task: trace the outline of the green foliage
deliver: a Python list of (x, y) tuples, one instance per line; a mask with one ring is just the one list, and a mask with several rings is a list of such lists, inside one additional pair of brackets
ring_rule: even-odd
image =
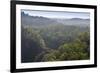
[(79, 34), (78, 38), (73, 42), (71, 43), (66, 43), (60, 46), (57, 51), (50, 52), (50, 53), (45, 55), (44, 58), (45, 61), (57, 61), (62, 60), (60, 61), (67, 60), (76, 60), (89, 59), (89, 52), (85, 51), (87, 50), (89, 45), (86, 43), (89, 43), (89, 36), (88, 32), (84, 32), (84, 33)]
[(47, 49), (46, 45), (44, 40), (39, 33), (40, 32), (36, 29), (34, 29), (30, 27), (29, 27), (25, 29), (26, 31), (26, 35), (29, 39), (30, 38), (36, 42), (41, 48), (46, 49)]
[(30, 27), (22, 28), (22, 35), (23, 37), (21, 38), (26, 38), (23, 40), (27, 39), (27, 43), (26, 45), (24, 41), (22, 42), (24, 45), (24, 49), (28, 50), (24, 53), (26, 54), (26, 52), (31, 51), (33, 53), (29, 54), (33, 57), (31, 57), (32, 61), (37, 61), (35, 62), (39, 61), (40, 63), (40, 61), (44, 62), (45, 61), (56, 61), (73, 60), (82, 60), (89, 59), (90, 57), (90, 36), (89, 29), (86, 27), (70, 26), (59, 25), (55, 26), (50, 26), (43, 28), (36, 28)]
[(54, 49), (59, 47), (59, 46), (64, 44), (65, 43), (69, 43), (74, 41), (72, 40), (74, 40), (78, 37), (79, 33), (81, 33), (89, 31), (87, 28), (88, 27), (81, 27), (73, 26), (59, 25), (52, 26), (54, 25), (50, 26), (47, 27), (42, 29), (41, 27), (40, 32), (41, 30), (40, 34), (41, 36), (45, 41), (46, 45), (50, 48)]
[(60, 55), (60, 52), (58, 50), (54, 50), (45, 55), (44, 56), (42, 60), (43, 61), (57, 61), (58, 60), (59, 62), (59, 59), (58, 59)]

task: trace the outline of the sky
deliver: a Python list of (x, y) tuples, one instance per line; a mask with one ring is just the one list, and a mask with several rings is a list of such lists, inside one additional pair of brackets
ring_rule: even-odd
[(69, 18), (76, 18), (89, 19), (90, 17), (90, 13), (86, 12), (75, 12), (61, 11), (46, 11), (32, 10), (21, 10), (21, 12), (23, 12), (32, 16), (40, 16), (50, 18), (64, 18), (62, 19)]

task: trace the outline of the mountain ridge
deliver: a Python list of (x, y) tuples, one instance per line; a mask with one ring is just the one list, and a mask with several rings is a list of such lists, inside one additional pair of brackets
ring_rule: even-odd
[[(81, 26), (89, 26), (90, 22), (90, 19), (74, 18), (68, 18), (70, 19), (65, 18), (67, 19), (63, 18), (65, 19), (60, 18), (62, 19), (58, 18), (49, 18), (41, 16), (31, 16), (22, 12), (21, 15), (22, 22), (21, 20), (22, 25), (29, 26), (34, 26), (35, 27), (40, 26), (40, 27), (51, 25), (68, 25)], [(48, 24), (49, 25), (47, 25), (47, 24)]]

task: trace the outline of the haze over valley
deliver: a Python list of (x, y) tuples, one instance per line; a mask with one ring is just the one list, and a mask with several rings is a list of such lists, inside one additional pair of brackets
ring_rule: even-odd
[(90, 24), (89, 13), (85, 13), (63, 12), (49, 12), (34, 11), (22, 10), (21, 13), (21, 61), (22, 63), (33, 62), (40, 62), (53, 61), (57, 61), (80, 60), (85, 60), (90, 58)]

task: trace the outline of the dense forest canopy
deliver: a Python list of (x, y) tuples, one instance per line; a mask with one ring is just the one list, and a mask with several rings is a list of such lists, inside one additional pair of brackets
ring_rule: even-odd
[[(76, 60), (85, 60), (90, 58), (90, 34), (89, 19), (76, 19), (78, 18), (73, 19), (69, 19), (65, 21), (65, 19), (63, 20), (58, 21), (57, 19), (53, 19), (42, 17), (34, 16), (30, 16), (27, 14), (22, 13), (21, 18), (21, 50), (21, 55), (22, 59), (21, 61), (25, 63), (28, 62), (38, 62), (53, 61)], [(74, 22), (78, 22), (78, 24), (74, 24)], [(61, 22), (64, 21), (63, 23)]]

